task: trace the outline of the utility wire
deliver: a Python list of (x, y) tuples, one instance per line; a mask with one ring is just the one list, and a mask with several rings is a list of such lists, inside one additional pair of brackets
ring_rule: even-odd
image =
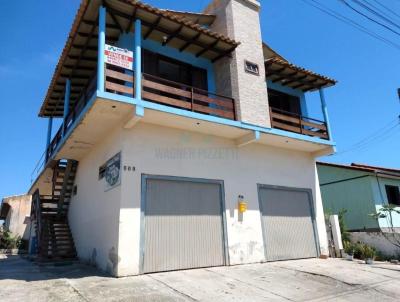
[(392, 32), (400, 36), (400, 32), (396, 31), (390, 27), (374, 19), (367, 15), (355, 8), (351, 5), (345, 0), (338, 0), (346, 6), (353, 11), (369, 20), (374, 23), (379, 25)]
[(339, 151), (338, 155), (342, 155), (344, 153), (348, 153), (357, 152), (357, 154), (359, 154), (379, 145), (391, 138), (391, 137), (397, 133), (397, 132), (393, 131), (396, 130), (399, 125), (396, 125), (391, 129), (384, 135), (380, 137), (374, 141), (370, 143), (360, 147), (352, 149), (353, 150), (347, 150), (340, 153)]
[(400, 17), (400, 14), (398, 14), (388, 7), (380, 2), (381, 1), (376, 0), (372, 0), (376, 3), (388, 11), (394, 15), (398, 17)]
[(362, 2), (358, 0), (352, 0), (352, 1), (370, 12), (376, 16), (380, 18), (390, 24), (400, 29), (400, 26), (395, 22), (375, 10)]
[[(389, 8), (385, 6), (382, 7), (386, 9), (383, 9), (378, 6), (379, 5), (382, 6), (382, 5), (379, 1), (375, 0), (364, 0), (364, 2), (368, 4), (368, 5), (376, 10), (385, 16), (389, 18), (395, 18), (391, 20), (399, 20), (400, 20), (398, 17), (400, 17), (400, 15), (399, 15), (394, 12)], [(378, 4), (378, 5), (372, 3), (370, 2), (373, 1)]]
[[(396, 128), (400, 126), (400, 121), (397, 117), (397, 119), (393, 120), (385, 126), (379, 129), (373, 133), (369, 135), (355, 144), (354, 144), (347, 149), (343, 151), (337, 153), (335, 154), (340, 155), (346, 153), (357, 151), (364, 151), (369, 148), (372, 143), (382, 142), (382, 141), (386, 140), (396, 133), (396, 132), (393, 131), (398, 129)], [(396, 121), (396, 124), (392, 125), (394, 121)]]
[(397, 126), (399, 122), (398, 118), (395, 119), (391, 121), (383, 127), (374, 132), (358, 142), (352, 145), (352, 147), (356, 147), (357, 146), (365, 144), (363, 143), (367, 143), (371, 140), (375, 139), (375, 138), (380, 136), (385, 132), (392, 128), (393, 126)]
[(373, 32), (367, 28), (347, 17), (314, 0), (309, 0), (315, 3), (311, 3), (306, 0), (300, 0), (306, 4), (311, 6), (332, 17), (368, 35), (382, 42), (399, 50), (400, 50), (400, 45), (390, 40), (389, 40), (382, 36)]

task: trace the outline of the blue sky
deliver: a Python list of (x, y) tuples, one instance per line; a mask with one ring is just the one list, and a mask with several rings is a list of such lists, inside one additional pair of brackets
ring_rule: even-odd
[[(364, 148), (360, 148), (350, 152), (341, 153), (395, 119), (400, 113), (400, 106), (396, 90), (400, 85), (400, 51), (370, 37), (324, 14), (300, 0), (262, 0), (262, 29), (263, 39), (273, 48), (293, 63), (339, 80), (337, 86), (326, 90), (326, 94), (334, 137), (338, 145), (339, 154), (323, 159), (341, 163), (359, 162), (400, 168), (400, 126), (387, 134), (380, 135)], [(1, 161), (0, 188), (0, 197), (26, 192), (30, 184), (30, 174), (44, 150), (47, 121), (36, 116), (45, 95), (60, 53), (63, 47), (79, 4), (78, 0), (51, 0), (30, 1), (26, 0), (22, 6), (20, 1), (0, 1), (0, 25), (2, 29), (2, 46), (0, 52), (0, 95), (2, 116), (0, 120)], [(147, 0), (149, 4), (164, 8), (199, 11), (207, 4), (207, 0), (180, 1), (160, 0)], [(323, 0), (324, 3), (400, 44), (399, 36), (387, 33), (346, 9), (338, 0)], [(308, 97), (311, 117), (320, 117), (319, 100), (316, 94), (310, 93)], [(400, 0), (380, 0), (400, 13)]]

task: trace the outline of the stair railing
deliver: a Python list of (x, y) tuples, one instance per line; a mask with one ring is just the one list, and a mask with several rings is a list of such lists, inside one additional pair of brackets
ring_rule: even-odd
[(37, 189), (34, 193), (32, 197), (33, 211), (35, 217), (36, 223), (36, 231), (38, 248), (38, 252), (40, 252), (40, 245), (42, 234), (42, 222), (41, 217), (42, 219), (41, 208), (41, 202), (40, 198), (39, 189)]

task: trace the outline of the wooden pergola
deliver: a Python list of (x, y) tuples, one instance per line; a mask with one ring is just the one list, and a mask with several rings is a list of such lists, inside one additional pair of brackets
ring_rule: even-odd
[(281, 57), (274, 56), (266, 60), (265, 63), (266, 79), (271, 81), (274, 83), (278, 83), (281, 85), (289, 87), (293, 89), (299, 89), (305, 92), (310, 91), (314, 91), (323, 88), (329, 87), (335, 85), (336, 81), (330, 78), (323, 76), (290, 63)]
[[(69, 105), (72, 109), (96, 74), (98, 55), (98, 12), (100, 6), (104, 6), (107, 12), (106, 23), (106, 43), (114, 45), (118, 40), (121, 34), (133, 31), (134, 21), (140, 18), (142, 26), (142, 36), (144, 40), (149, 39), (158, 42), (163, 46), (167, 45), (181, 51), (189, 52), (197, 57), (202, 57), (214, 62), (231, 54), (240, 43), (197, 24), (188, 17), (189, 13), (161, 10), (138, 1), (130, 0), (82, 0), (66, 43), (61, 55), (44, 101), (39, 112), (40, 117), (62, 117), (64, 112), (64, 101), (65, 89), (67, 80), (71, 82), (70, 101)], [(208, 15), (201, 18), (211, 20), (212, 16)]]

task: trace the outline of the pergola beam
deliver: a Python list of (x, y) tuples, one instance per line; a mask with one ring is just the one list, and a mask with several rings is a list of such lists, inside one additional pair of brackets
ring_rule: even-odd
[[(85, 71), (94, 71), (95, 67), (96, 66), (91, 67), (79, 66), (75, 69)], [(75, 67), (72, 65), (63, 65), (63, 68), (68, 69), (72, 69)], [(96, 48), (97, 50), (97, 47)]]
[(97, 58), (95, 57), (88, 57), (84, 56), (80, 57), (81, 56), (68, 55), (68, 59), (69, 58), (72, 60), (88, 61), (92, 62), (96, 62), (97, 60)]
[[(129, 20), (131, 16), (123, 12), (111, 8), (108, 9), (113, 12), (116, 15)], [(175, 32), (172, 32), (166, 29), (159, 26), (157, 26), (153, 29), (167, 35), (171, 35)], [(215, 48), (215, 49), (212, 50), (217, 53), (226, 56), (228, 52), (229, 53), (234, 49), (237, 47), (235, 46), (231, 48), (229, 52)], [(198, 41), (192, 41), (192, 45), (193, 44), (202, 48), (209, 46), (205, 44)], [(176, 37), (177, 38), (183, 41), (188, 41), (188, 38), (185, 37), (180, 34), (177, 34)], [(142, 25), (147, 27), (151, 27), (152, 23), (142, 20)]]
[[(288, 74), (280, 76), (281, 77), (276, 78), (273, 80), (271, 81), (274, 83), (281, 81), (289, 77), (290, 77), (294, 76), (298, 74), (297, 70), (296, 72), (295, 72)], [(279, 73), (278, 74), (279, 76)]]
[(216, 57), (212, 60), (212, 63), (214, 63), (219, 60), (226, 56), (227, 57), (231, 56), (229, 54), (237, 47), (235, 46), (226, 51), (222, 53)]
[(196, 54), (195, 56), (198, 57), (206, 52), (210, 50), (216, 46), (220, 40), (221, 39), (216, 39), (216, 41), (211, 44), (210, 45), (197, 53)]
[(315, 79), (308, 81), (297, 81), (301, 84), (299, 84), (295, 86), (292, 87), (295, 89), (296, 89), (306, 85), (310, 85), (313, 84), (319, 80), (320, 79), (316, 78)]
[(183, 51), (194, 42), (201, 36), (201, 35), (200, 31), (199, 33), (195, 35), (196, 36), (186, 42), (179, 50), (181, 52)]
[(164, 41), (163, 46), (165, 46), (170, 42), (178, 35), (179, 35), (184, 26), (182, 24), (176, 31), (169, 35), (165, 42)]
[(152, 26), (149, 28), (148, 32), (144, 35), (143, 39), (146, 40), (148, 38), (155, 28), (156, 27), (158, 26), (162, 18), (163, 17), (159, 16)]
[[(87, 25), (95, 26), (98, 27), (98, 23), (96, 21), (84, 20), (82, 22)], [(108, 29), (119, 30), (121, 29), (118, 26), (118, 25), (113, 24), (109, 23), (106, 24), (108, 25), (106, 25)]]
[(122, 34), (124, 31), (120, 23), (116, 17), (113, 13), (114, 12), (110, 11), (110, 6), (106, 3), (108, 2), (104, 0), (103, 3), (104, 7), (106, 8), (107, 14), (109, 14), (111, 18)]
[(136, 16), (137, 8), (138, 7), (135, 7), (133, 12), (129, 19), (128, 20), (128, 24), (125, 30), (125, 32), (129, 32), (131, 27), (132, 27), (134, 21)]

